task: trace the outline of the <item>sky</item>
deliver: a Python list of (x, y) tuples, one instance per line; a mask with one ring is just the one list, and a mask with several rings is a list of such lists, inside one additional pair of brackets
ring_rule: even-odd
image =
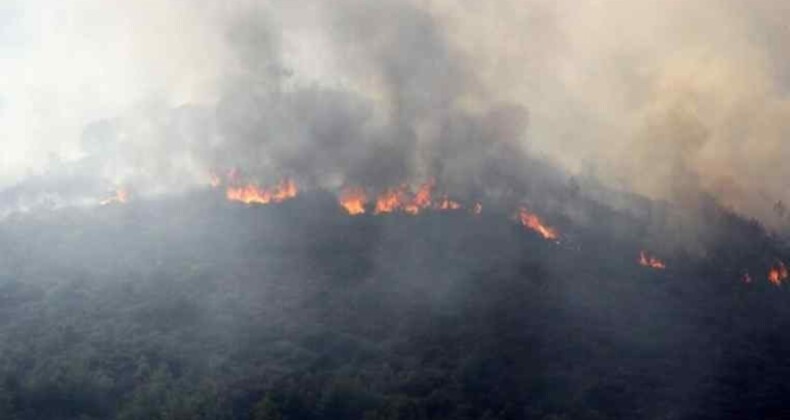
[(142, 103), (156, 99), (172, 104), (203, 100), (216, 71), (218, 38), (210, 29), (200, 27), (201, 19), (191, 15), (191, 8), (171, 2), (145, 1), (133, 2), (83, 0), (50, 1), (7, 1), (0, 11), (0, 65), (3, 69), (0, 90), (3, 105), (0, 111), (0, 132), (4, 145), (0, 178), (7, 183), (27, 173), (43, 170), (50, 159), (73, 159), (80, 156), (79, 140), (83, 130), (90, 122), (123, 114)]

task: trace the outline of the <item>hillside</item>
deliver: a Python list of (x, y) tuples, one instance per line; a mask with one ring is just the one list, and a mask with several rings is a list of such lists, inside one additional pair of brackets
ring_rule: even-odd
[[(547, 241), (494, 209), (475, 216), (466, 212), (347, 216), (329, 196), (316, 191), (278, 205), (250, 206), (227, 202), (208, 192), (82, 209), (65, 209), (12, 216), (0, 224), (0, 419), (611, 419), (630, 418), (665, 419), (782, 418), (790, 413), (787, 392), (790, 310), (786, 285), (774, 286), (758, 270), (783, 255), (779, 244), (757, 225), (718, 209), (712, 210), (717, 229), (704, 255), (666, 254), (667, 269), (657, 270), (637, 264), (643, 244), (640, 231), (615, 236), (612, 226), (637, 224), (629, 215), (590, 207), (600, 226), (579, 227), (564, 219), (554, 220), (564, 233), (560, 242)], [(741, 269), (752, 269), (753, 282), (743, 283)]]

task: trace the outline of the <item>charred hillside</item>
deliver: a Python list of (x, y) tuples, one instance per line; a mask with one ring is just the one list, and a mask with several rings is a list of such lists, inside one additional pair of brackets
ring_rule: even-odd
[[(481, 213), (427, 211), (415, 216), (402, 213), (349, 217), (330, 194), (315, 191), (275, 205), (259, 206), (228, 202), (210, 190), (179, 197), (10, 216), (0, 226), (0, 418), (35, 419), (386, 419), (659, 418), (663, 419), (780, 418), (790, 412), (784, 397), (787, 392), (790, 310), (787, 285), (770, 283), (768, 268), (788, 255), (779, 242), (756, 225), (712, 205), (707, 211), (711, 228), (702, 253), (650, 249), (639, 219), (589, 202), (578, 202), (594, 224), (580, 225), (564, 217), (547, 218), (562, 233), (559, 241), (548, 240), (517, 222), (506, 209), (488, 208)], [(656, 269), (639, 264), (640, 252), (658, 253), (667, 267)]]

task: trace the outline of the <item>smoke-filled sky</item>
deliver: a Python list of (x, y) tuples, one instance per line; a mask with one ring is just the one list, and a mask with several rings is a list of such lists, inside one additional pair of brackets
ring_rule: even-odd
[(351, 183), (374, 186), (430, 177), (469, 193), (497, 184), (535, 178), (526, 167), (544, 159), (577, 177), (592, 177), (613, 188), (682, 203), (701, 194), (714, 196), (724, 205), (770, 224), (777, 224), (776, 201), (790, 202), (790, 100), (790, 60), (783, 50), (790, 38), (790, 3), (782, 0), (630, 0), (503, 0), (488, 2), (437, 0), (268, 0), (147, 0), (133, 1), (79, 0), (5, 0), (0, 7), (0, 105), (0, 186), (7, 188), (35, 181), (36, 189), (89, 190), (123, 183), (142, 191), (165, 191), (205, 184), (208, 172), (237, 166), (260, 181), (288, 176), (316, 186), (333, 187)]

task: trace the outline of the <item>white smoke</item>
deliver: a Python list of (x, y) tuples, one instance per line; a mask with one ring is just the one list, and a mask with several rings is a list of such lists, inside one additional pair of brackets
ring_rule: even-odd
[[(693, 196), (710, 195), (741, 213), (777, 226), (785, 222), (774, 210), (778, 201), (788, 202), (790, 112), (787, 91), (790, 62), (782, 50), (790, 39), (786, 23), (790, 11), (783, 1), (709, 0), (694, 1), (508, 0), (475, 3), (448, 1), (289, 1), (147, 0), (131, 2), (92, 0), (5, 1), (0, 11), (0, 67), (0, 134), (5, 152), (0, 157), (0, 185), (8, 185), (52, 167), (53, 162), (90, 161), (98, 176), (109, 183), (192, 185), (213, 166), (246, 165), (300, 170), (320, 161), (328, 166), (308, 176), (333, 178), (345, 166), (387, 166), (378, 155), (387, 152), (404, 162), (388, 165), (388, 176), (424, 174), (435, 169), (441, 153), (454, 156), (440, 165), (445, 174), (457, 174), (463, 165), (476, 165), (459, 147), (480, 154), (487, 136), (509, 145), (495, 156), (521, 150), (555, 163), (577, 177), (593, 176), (610, 187), (683, 203), (694, 202)], [(486, 127), (504, 121), (496, 115), (507, 115), (504, 133)], [(518, 116), (517, 108), (528, 111), (529, 125)], [(328, 132), (346, 137), (327, 141)]]

